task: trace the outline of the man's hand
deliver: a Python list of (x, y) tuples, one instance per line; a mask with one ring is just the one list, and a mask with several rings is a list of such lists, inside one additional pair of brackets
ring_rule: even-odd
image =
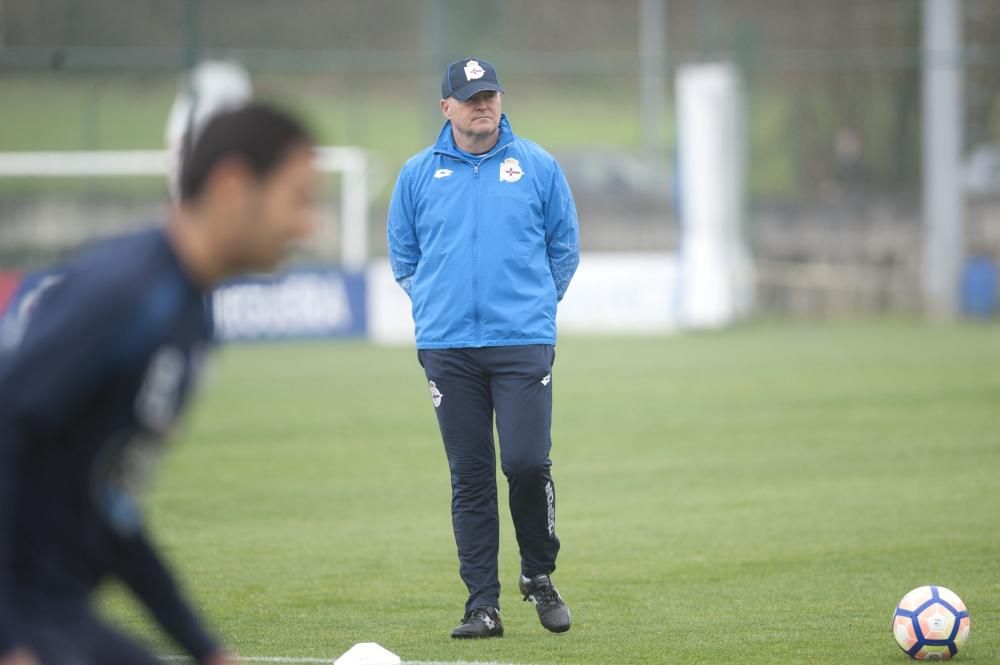
[(4, 654), (0, 654), (0, 665), (40, 665), (40, 663), (33, 653), (23, 648), (18, 648)]
[[(239, 661), (234, 656), (222, 651), (216, 653), (211, 655), (203, 661), (202, 665), (240, 665)], [(0, 661), (0, 665), (8, 665), (5, 661)], [(21, 665), (19, 662), (17, 665)], [(31, 665), (35, 665), (33, 662)]]

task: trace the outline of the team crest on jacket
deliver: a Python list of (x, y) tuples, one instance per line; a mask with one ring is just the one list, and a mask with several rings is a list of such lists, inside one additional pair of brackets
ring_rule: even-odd
[(464, 71), (468, 81), (470, 81), (481, 78), (485, 74), (485, 70), (481, 66), (476, 60), (469, 60), (464, 67)]
[(433, 403), (434, 407), (436, 408), (440, 406), (444, 394), (439, 391), (434, 381), (429, 381), (429, 388)]
[(501, 182), (517, 182), (524, 175), (517, 159), (513, 158), (507, 158), (501, 163), (499, 177)]

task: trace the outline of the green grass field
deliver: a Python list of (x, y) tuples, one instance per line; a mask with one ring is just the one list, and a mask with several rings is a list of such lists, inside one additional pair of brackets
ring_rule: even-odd
[[(407, 660), (592, 665), (655, 663), (905, 663), (888, 630), (894, 605), (910, 588), (929, 583), (946, 585), (961, 595), (972, 612), (972, 636), (957, 662), (1000, 663), (1000, 325), (929, 327), (899, 323), (756, 325), (721, 333), (633, 339), (567, 339), (560, 343), (553, 379), (556, 397), (553, 454), (563, 548), (555, 580), (574, 611), (575, 625), (567, 635), (548, 635), (516, 592), (517, 551), (505, 506), (501, 561), (506, 638), (482, 642), (455, 642), (447, 637), (465, 602), (450, 527), (447, 468), (425, 382), (412, 349), (381, 349), (361, 343), (241, 346), (222, 351), (149, 499), (152, 528), (214, 627), (243, 656), (336, 657), (359, 641), (377, 641)], [(166, 653), (177, 653), (117, 589), (103, 596), (108, 613)]]

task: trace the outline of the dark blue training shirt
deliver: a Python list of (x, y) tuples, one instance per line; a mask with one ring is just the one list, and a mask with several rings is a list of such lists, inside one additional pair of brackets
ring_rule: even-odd
[(211, 341), (211, 327), (204, 293), (185, 273), (163, 229), (157, 229), (116, 238), (89, 249), (45, 279), (8, 316), (0, 340), (0, 655), (18, 642), (18, 608), (26, 604), (86, 607), (90, 592), (107, 575), (117, 576), (139, 597), (166, 631), (198, 660), (215, 650), (217, 644), (203, 629), (146, 537), (137, 497), (194, 383)]

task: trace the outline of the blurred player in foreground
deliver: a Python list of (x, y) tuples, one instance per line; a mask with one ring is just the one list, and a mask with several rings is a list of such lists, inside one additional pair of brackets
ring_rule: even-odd
[(166, 226), (120, 237), (93, 247), (62, 267), (2, 330), (0, 352), (0, 665), (160, 665), (161, 661), (97, 618), (90, 608), (90, 593), (105, 576), (117, 576), (141, 600), (165, 631), (199, 663), (214, 665), (234, 663), (196, 617), (146, 534), (137, 497), (197, 379), (212, 337), (205, 294), (221, 279), (244, 272), (273, 269), (293, 244), (313, 230), (316, 180), (311, 137), (293, 118), (266, 107), (251, 105), (215, 116), (200, 132), (182, 166), (179, 203)]

